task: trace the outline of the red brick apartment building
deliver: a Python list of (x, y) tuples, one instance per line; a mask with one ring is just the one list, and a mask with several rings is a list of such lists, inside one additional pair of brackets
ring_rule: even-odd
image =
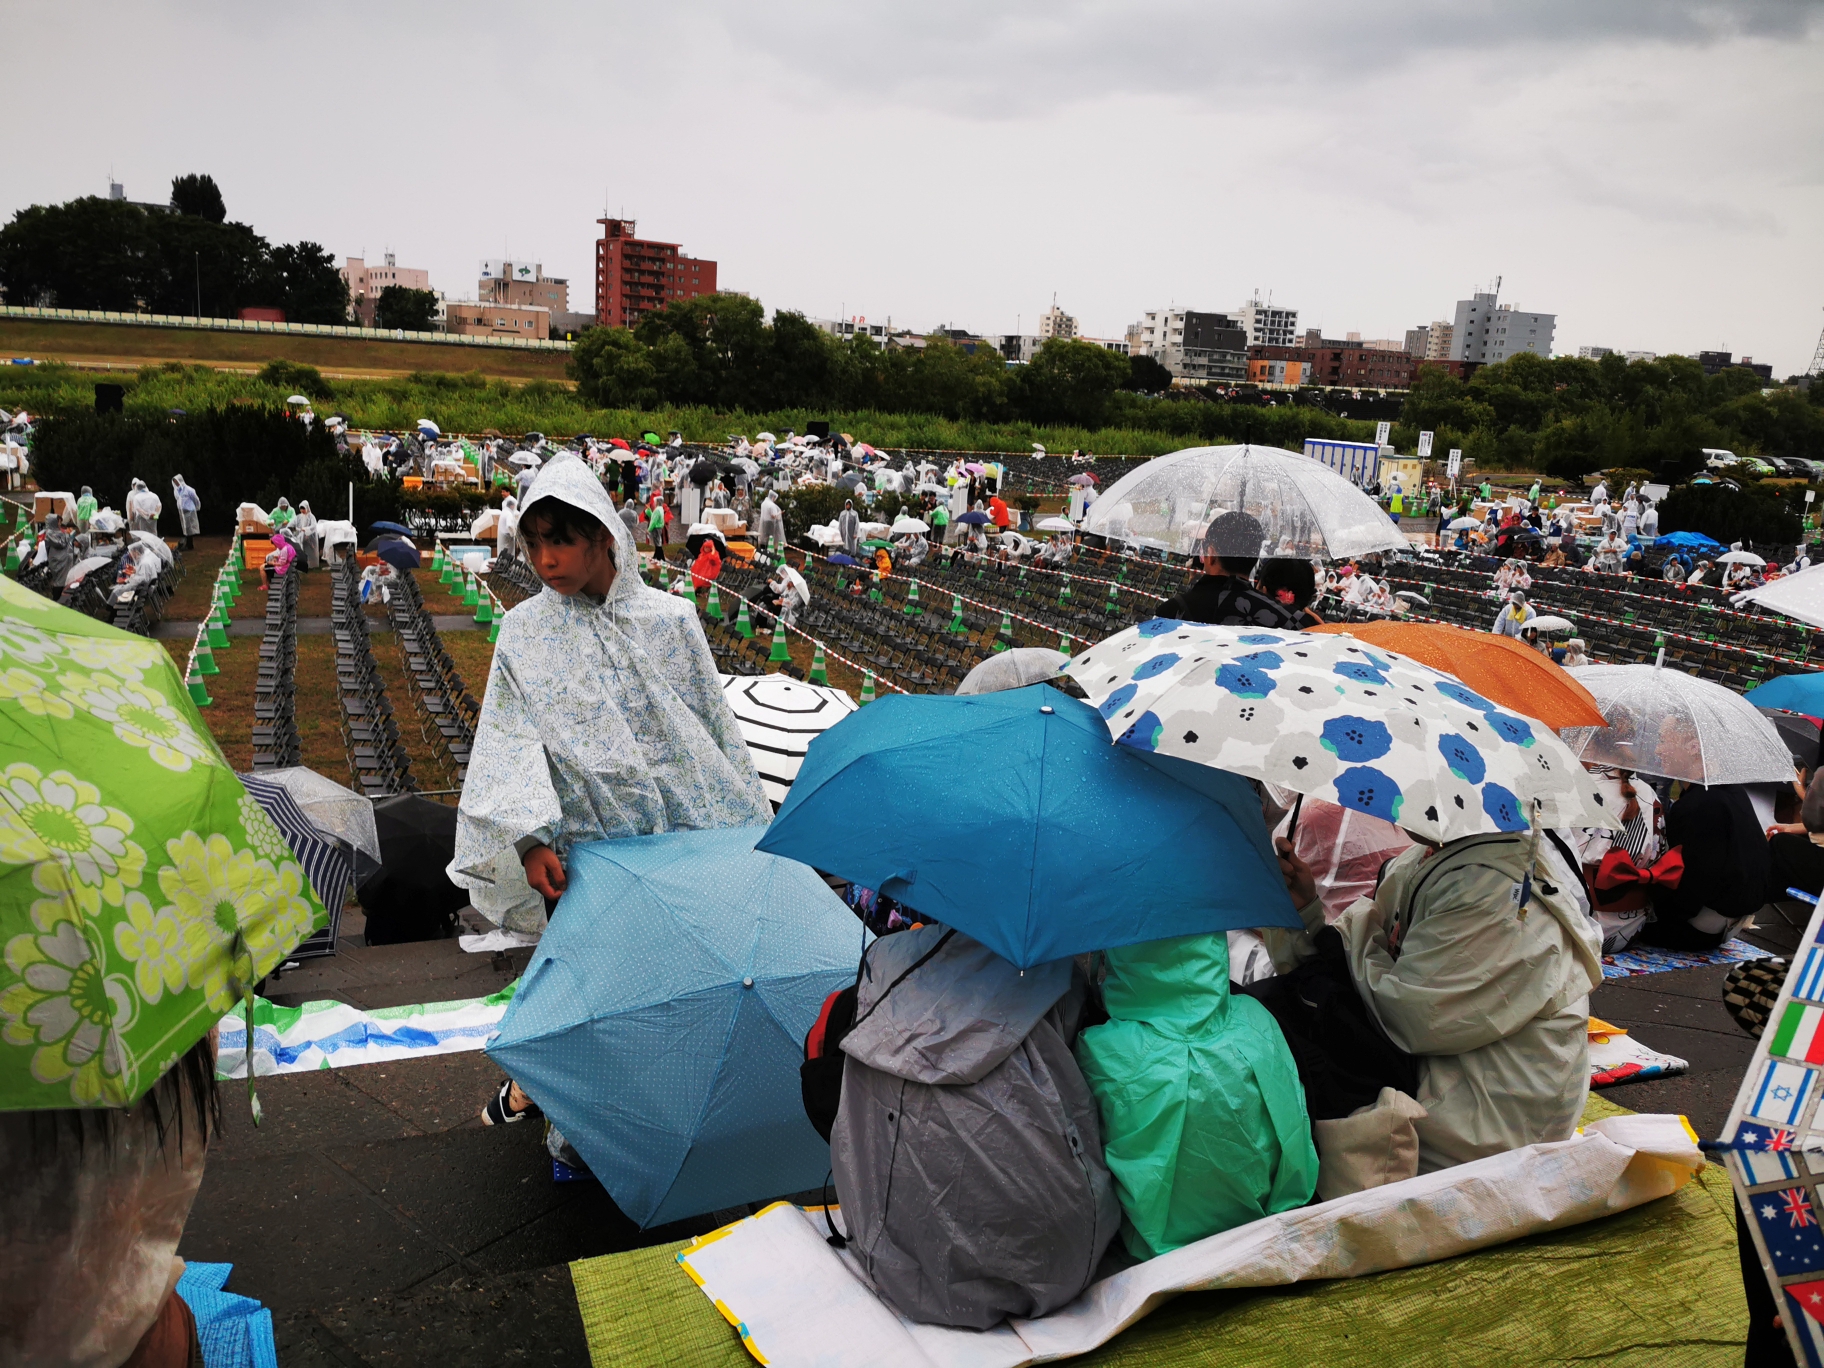
[[(1351, 388), (1408, 389), (1416, 382), (1420, 366), (1436, 366), (1464, 380), (1477, 369), (1476, 363), (1431, 361), (1402, 352), (1366, 348), (1324, 339), (1317, 345), (1256, 345), (1248, 348), (1249, 378), (1257, 383), (1282, 383)], [(1298, 380), (1292, 380), (1292, 365), (1285, 364), (1286, 380), (1278, 381), (1276, 363), (1299, 363)]]
[(674, 300), (717, 292), (717, 262), (682, 255), (679, 244), (640, 239), (635, 234), (635, 220), (605, 218), (598, 220), (604, 231), (596, 246), (596, 295), (598, 323), (610, 327), (633, 327), (644, 313), (662, 308)]

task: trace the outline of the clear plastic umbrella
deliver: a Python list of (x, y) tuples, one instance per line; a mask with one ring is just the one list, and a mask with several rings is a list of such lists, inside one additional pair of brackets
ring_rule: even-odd
[(902, 515), (895, 520), (891, 527), (891, 535), (924, 534), (930, 531), (929, 525), (920, 519)]
[(1795, 776), (1790, 755), (1776, 728), (1750, 702), (1722, 685), (1670, 669), (1645, 664), (1576, 666), (1568, 672), (1591, 693), (1610, 727), (1565, 729), (1561, 735), (1580, 760), (1703, 785), (1788, 782)]
[(1735, 597), (1732, 601), (1739, 607), (1748, 602), (1811, 625), (1824, 627), (1824, 565), (1815, 565), (1795, 574), (1780, 577), (1761, 587)]
[(1385, 512), (1356, 486), (1309, 457), (1283, 449), (1248, 445), (1191, 448), (1149, 461), (1110, 485), (1086, 513), (1083, 531), (1110, 539), (1189, 555), (1197, 552), (1199, 539), (1212, 518), (1225, 511), (1242, 510), (1260, 521), (1264, 535), (1261, 555), (1340, 558), (1408, 547), (1406, 540)]

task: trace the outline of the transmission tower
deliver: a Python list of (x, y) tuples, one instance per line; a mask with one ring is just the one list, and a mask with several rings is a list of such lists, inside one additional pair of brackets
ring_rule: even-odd
[(1810, 365), (1806, 374), (1816, 377), (1824, 374), (1824, 332), (1821, 332), (1819, 340)]

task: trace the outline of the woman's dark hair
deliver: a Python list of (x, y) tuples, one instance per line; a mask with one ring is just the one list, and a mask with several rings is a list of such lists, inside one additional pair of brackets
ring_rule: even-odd
[(558, 545), (568, 545), (582, 542), (599, 544), (607, 542), (612, 557), (613, 546), (609, 529), (591, 513), (559, 499), (549, 498), (538, 501), (530, 510), (521, 512), (517, 535), (532, 546), (546, 541)]
[(1258, 586), (1270, 596), (1279, 599), (1281, 591), (1290, 591), (1292, 598), (1291, 606), (1295, 611), (1307, 608), (1317, 593), (1315, 575), (1309, 560), (1295, 558), (1274, 558), (1261, 562), (1257, 577)]
[(132, 1108), (76, 1108), (18, 1113), (11, 1117), (29, 1125), (34, 1153), (49, 1153), (72, 1141), (79, 1153), (91, 1143), (112, 1147), (123, 1129), (136, 1119), (150, 1122), (160, 1151), (174, 1147), (180, 1156), (188, 1145), (205, 1146), (221, 1125), (222, 1105), (215, 1075), (216, 1053), (210, 1037), (205, 1035), (171, 1066)]

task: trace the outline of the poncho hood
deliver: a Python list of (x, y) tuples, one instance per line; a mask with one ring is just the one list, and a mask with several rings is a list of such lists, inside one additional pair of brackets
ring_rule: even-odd
[(638, 552), (631, 535), (594, 472), (578, 456), (567, 452), (553, 458), (538, 471), (534, 484), (518, 507), (518, 521), (523, 521), (541, 501), (563, 502), (597, 519), (610, 534), (617, 574), (602, 606), (607, 607), (620, 604), (642, 593), (666, 596), (644, 584), (638, 573)]
[(868, 967), (859, 986), (856, 1014), (859, 1023), (842, 1041), (844, 1053), (878, 1070), (914, 1082), (938, 1085), (973, 1084), (1003, 1062), (1070, 988), (1072, 963), (1067, 958), (1022, 971), (959, 931), (934, 956), (887, 993), (885, 989), (936, 946), (947, 930), (929, 924), (878, 940), (868, 954)]

